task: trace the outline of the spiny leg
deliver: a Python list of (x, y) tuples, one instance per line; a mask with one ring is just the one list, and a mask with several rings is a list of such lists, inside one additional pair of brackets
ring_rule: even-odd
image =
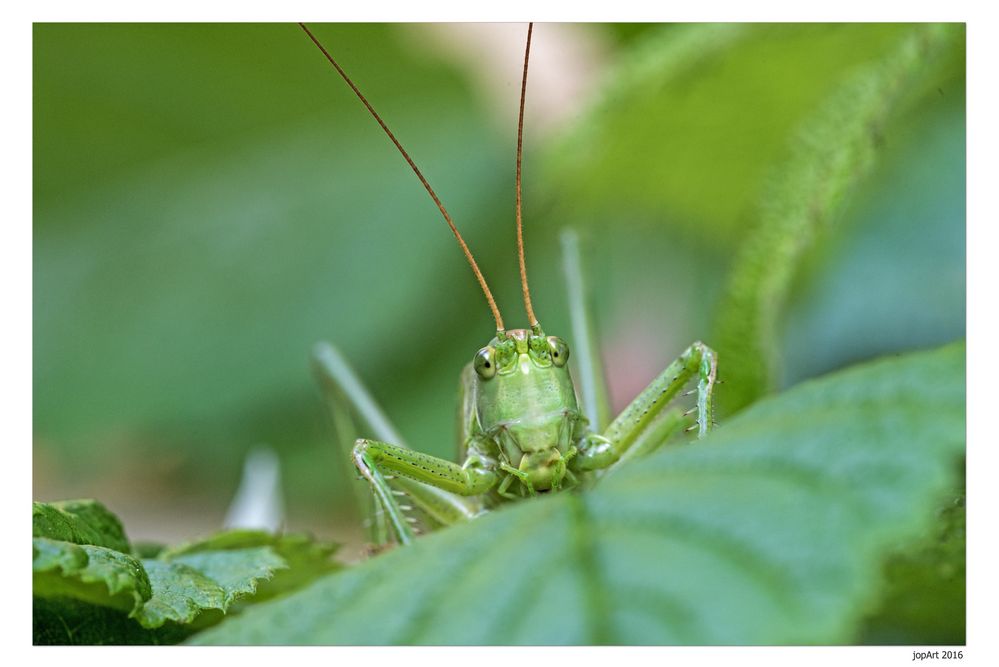
[(405, 544), (411, 542), (414, 536), (412, 529), (392, 495), (392, 489), (386, 479), (386, 475), (404, 475), (394, 481), (412, 483), (427, 491), (441, 491), (467, 496), (481, 495), (493, 488), (499, 480), (494, 472), (474, 467), (463, 467), (452, 462), (399, 446), (373, 440), (358, 439), (353, 451), (353, 460), (361, 475), (372, 485), (372, 489), (385, 508), (387, 520), (393, 528), (400, 543)]
[(695, 342), (674, 361), (633, 400), (610, 425), (601, 436), (590, 436), (577, 459), (576, 468), (580, 470), (593, 470), (609, 467), (627, 453), (691, 378), (698, 376), (696, 426), (699, 438), (704, 437), (713, 425), (713, 391), (717, 370), (717, 357), (713, 350), (700, 342)]
[[(328, 343), (318, 343), (313, 350), (313, 365), (332, 415), (339, 447), (343, 453), (343, 460), (347, 462), (359, 434), (373, 435), (376, 440), (397, 442), (405, 449), (402, 438), (340, 352)], [(412, 503), (439, 525), (448, 525), (472, 518), (479, 511), (462, 498), (438, 488), (433, 488), (405, 478), (382, 480), (386, 493), (372, 493), (362, 485), (354, 485), (359, 492), (358, 502), (371, 521), (372, 532), (371, 539), (376, 544), (385, 544), (388, 540), (388, 515), (404, 513), (405, 508), (395, 499), (401, 495), (408, 496)]]
[(693, 376), (698, 375), (696, 425), (699, 438), (705, 436), (712, 426), (713, 408), (713, 388), (717, 371), (717, 359), (713, 350), (698, 341), (691, 345), (639, 394), (621, 413), (602, 435), (611, 441), (616, 452), (620, 455), (633, 445), (638, 437), (680, 391)]
[(572, 349), (579, 375), (576, 379), (581, 401), (581, 409), (595, 432), (602, 432), (610, 421), (611, 411), (609, 397), (599, 353), (599, 344), (589, 309), (589, 295), (586, 288), (578, 235), (574, 230), (566, 229), (561, 234), (562, 253), (572, 331)]

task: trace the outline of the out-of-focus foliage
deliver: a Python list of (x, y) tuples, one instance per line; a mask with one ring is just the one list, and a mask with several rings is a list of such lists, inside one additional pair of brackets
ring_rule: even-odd
[[(442, 361), (434, 344), (414, 357), (400, 342), (400, 332), (430, 341), (452, 328), (451, 340), (474, 339), (475, 324), (489, 321), (443, 222), (403, 162), (296, 26), (41, 26), (35, 32), (36, 152), (34, 418), (41, 445), (77, 475), (94, 475), (113, 460), (125, 465), (156, 452), (183, 463), (181, 472), (201, 488), (236, 479), (241, 452), (257, 441), (270, 442), (289, 457), (288, 476), (298, 475), (292, 501), (329, 496), (336, 467), (323, 438), (321, 414), (308, 370), (308, 351), (318, 339), (333, 338), (365, 371), (400, 376), (399, 393), (421, 383), (403, 373)], [(453, 72), (403, 47), (399, 27), (339, 25), (322, 31), (430, 175), (476, 248), (492, 224), (498, 153), (484, 116)]]
[(782, 358), (777, 360), (784, 386), (835, 368), (851, 360), (867, 358), (963, 336), (965, 318), (965, 128), (963, 79), (940, 79), (937, 87), (925, 93), (915, 110), (891, 122), (889, 134), (882, 130), (876, 165), (848, 200), (834, 229), (801, 258), (802, 269), (791, 288), (783, 334)]
[(736, 411), (775, 386), (780, 353), (777, 327), (802, 254), (811, 248), (819, 234), (837, 218), (843, 200), (872, 167), (883, 129), (899, 102), (924, 89), (938, 68), (937, 61), (961, 33), (952, 26), (929, 25), (915, 27), (888, 55), (849, 79), (822, 104), (820, 113), (806, 123), (795, 138), (793, 154), (773, 177), (773, 185), (764, 193), (758, 222), (741, 247), (728, 281), (725, 297), (718, 306), (717, 325), (712, 340), (720, 356), (726, 360), (725, 374), (730, 383), (720, 404), (723, 411)]
[(297, 588), (337, 567), (330, 559), (335, 547), (300, 535), (275, 535), (249, 530), (230, 531), (146, 557), (133, 552), (116, 516), (95, 501), (70, 501), (50, 504), (35, 502), (33, 506), (33, 580), (35, 643), (64, 644), (89, 643), (174, 643), (195, 630), (218, 622), (238, 602), (257, 602)]
[(912, 28), (901, 25), (843, 24), (839, 25), (689, 24), (646, 31), (609, 74), (601, 102), (566, 140), (549, 167), (553, 180), (564, 186), (568, 205), (591, 220), (636, 217), (650, 224), (673, 224), (714, 243), (733, 244), (743, 236), (774, 163), (783, 159), (790, 148), (788, 141), (840, 83), (889, 54)]
[(637, 464), (626, 464), (586, 494), (563, 494), (492, 513), (320, 581), (292, 597), (260, 606), (194, 639), (199, 643), (244, 644), (818, 644), (854, 642), (858, 608), (874, 596), (883, 550), (932, 526), (934, 500), (952, 484), (953, 461), (964, 449), (964, 345), (952, 345), (939, 350), (878, 362), (807, 383), (756, 405), (695, 446), (665, 448)]

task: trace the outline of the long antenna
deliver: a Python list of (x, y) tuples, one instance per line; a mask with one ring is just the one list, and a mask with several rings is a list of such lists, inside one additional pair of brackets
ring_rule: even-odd
[(524, 115), (530, 48), (534, 22), (529, 23), (524, 62), (519, 114), (516, 164), (516, 210), (517, 242), (520, 273), (523, 297), (526, 310), (531, 327), (536, 330), (540, 327), (534, 312), (529, 291), (524, 250), (522, 223), (522, 200), (521, 173)]
[(496, 323), (497, 331), (501, 333), (505, 331), (501, 315), (485, 279), (473, 257), (471, 252), (442, 203), (419, 169), (379, 115), (345, 72), (304, 23), (299, 22), (299, 25), (356, 95), (375, 119), (405, 159), (434, 201), (457, 240), (480, 285)]

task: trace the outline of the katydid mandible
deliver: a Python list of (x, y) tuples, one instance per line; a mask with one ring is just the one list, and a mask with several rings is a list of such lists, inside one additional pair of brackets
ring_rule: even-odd
[[(353, 442), (352, 461), (371, 489), (362, 499), (372, 508), (372, 540), (377, 544), (410, 544), (418, 532), (469, 520), (500, 505), (542, 494), (582, 487), (624, 459), (647, 453), (684, 426), (702, 438), (712, 427), (712, 394), (717, 372), (716, 354), (704, 344), (696, 341), (671, 363), (611, 422), (596, 343), (585, 304), (577, 238), (569, 231), (562, 238), (574, 342), (578, 350), (579, 398), (567, 364), (571, 351), (564, 339), (545, 334), (533, 310), (528, 285), (523, 241), (521, 182), (524, 107), (533, 23), (528, 26), (521, 90), (516, 159), (516, 228), (521, 285), (529, 329), (507, 329), (485, 279), (446, 209), (412, 159), (362, 93), (305, 24), (301, 27), (386, 133), (422, 183), (452, 231), (481, 288), (496, 323), (496, 334), (462, 371), (459, 385), (459, 464), (408, 448), (339, 352), (326, 342), (316, 346), (313, 363), (329, 402), (340, 441)], [(696, 406), (684, 413), (668, 406), (690, 380), (695, 380)], [(356, 439), (355, 419), (372, 438)]]

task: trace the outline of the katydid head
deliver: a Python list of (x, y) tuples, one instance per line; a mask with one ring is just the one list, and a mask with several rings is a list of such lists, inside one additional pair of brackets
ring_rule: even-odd
[(514, 372), (529, 373), (531, 368), (564, 368), (569, 356), (569, 349), (564, 340), (555, 336), (547, 336), (539, 330), (516, 329), (505, 332), (503, 336), (494, 338), (488, 345), (477, 352), (473, 361), (473, 367), (481, 380), (489, 380), (498, 375), (507, 375)]
[(518, 471), (518, 476), (535, 490), (542, 491), (560, 488), (566, 473), (566, 464), (572, 455), (573, 432), (579, 420), (575, 391), (568, 369), (569, 348), (563, 340), (554, 336), (547, 336), (538, 329), (514, 329), (495, 338), (475, 355), (472, 365), (476, 373), (475, 407), (478, 425), (498, 445), (500, 460)]

